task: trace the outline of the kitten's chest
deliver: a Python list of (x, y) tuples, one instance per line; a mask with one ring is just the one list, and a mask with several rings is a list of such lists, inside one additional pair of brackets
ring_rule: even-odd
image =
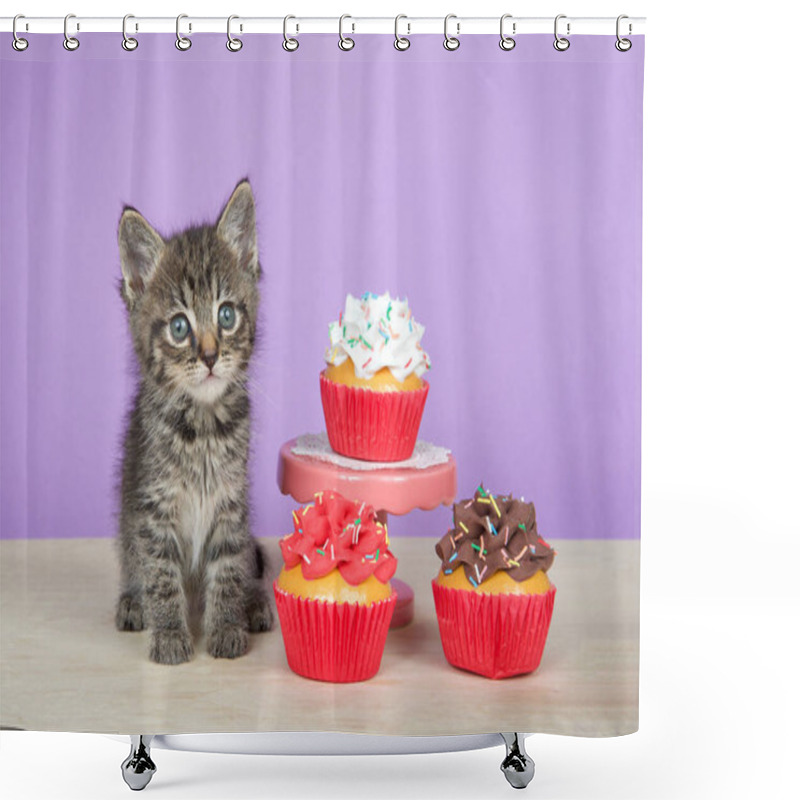
[(236, 468), (236, 463), (212, 445), (196, 447), (184, 462), (182, 473), (174, 497), (178, 534), (184, 542), (184, 549), (193, 567), (197, 566), (201, 558), (205, 544), (214, 531), (221, 509), (242, 501), (245, 488)]
[(197, 487), (182, 487), (175, 498), (178, 533), (184, 544), (184, 550), (192, 566), (196, 567), (200, 561), (205, 543), (213, 531), (219, 509), (223, 501), (222, 493), (218, 491), (206, 492)]

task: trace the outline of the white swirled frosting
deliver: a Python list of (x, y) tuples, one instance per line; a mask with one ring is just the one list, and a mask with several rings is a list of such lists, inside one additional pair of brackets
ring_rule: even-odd
[(388, 368), (395, 379), (402, 382), (413, 372), (420, 377), (430, 368), (430, 359), (419, 343), (426, 328), (413, 319), (407, 301), (391, 298), (388, 292), (380, 296), (367, 292), (360, 299), (348, 294), (344, 310), (336, 321), (329, 323), (330, 344), (325, 356), (327, 363), (338, 366), (348, 358), (352, 360), (357, 378), (370, 379), (382, 368)]

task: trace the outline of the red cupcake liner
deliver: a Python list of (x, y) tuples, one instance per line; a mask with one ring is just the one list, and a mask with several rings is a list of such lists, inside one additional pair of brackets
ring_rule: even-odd
[(433, 580), (432, 585), (441, 639), (445, 656), (451, 665), (494, 679), (505, 678), (534, 671), (540, 664), (552, 615), (556, 589), (552, 585), (547, 593), (538, 595), (480, 594), (469, 591), (443, 587)]
[(343, 456), (370, 461), (400, 461), (409, 458), (413, 452), (430, 384), (423, 380), (423, 387), (417, 390), (380, 392), (358, 387), (352, 387), (329, 380), (321, 372), (320, 383), (322, 402), (328, 436), (332, 449)]
[(274, 586), (276, 603), (288, 664), (295, 673), (315, 680), (341, 683), (363, 681), (373, 677), (379, 670), (388, 631), (397, 596), (394, 590), (389, 598), (370, 605), (337, 603), (299, 598), (282, 590), (275, 581)]

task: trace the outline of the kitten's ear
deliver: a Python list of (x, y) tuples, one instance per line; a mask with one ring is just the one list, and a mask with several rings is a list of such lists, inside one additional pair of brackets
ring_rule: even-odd
[(136, 210), (130, 207), (125, 209), (120, 220), (118, 231), (118, 237), (122, 276), (122, 294), (129, 309), (144, 291), (155, 270), (164, 247), (164, 242), (158, 234)]
[(238, 256), (241, 267), (248, 270), (258, 279), (260, 272), (257, 244), (255, 205), (251, 187), (247, 180), (243, 180), (236, 187), (220, 217), (217, 224), (217, 232), (224, 241), (231, 246)]

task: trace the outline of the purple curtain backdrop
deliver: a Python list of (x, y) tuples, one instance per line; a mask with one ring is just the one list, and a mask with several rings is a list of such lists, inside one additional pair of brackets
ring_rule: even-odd
[[(556, 538), (637, 538), (640, 528), (642, 36), (628, 54), (616, 51), (613, 36), (573, 36), (569, 51), (556, 53), (550, 36), (521, 36), (513, 52), (501, 52), (495, 36), (466, 36), (457, 52), (445, 52), (440, 36), (415, 36), (409, 52), (397, 53), (389, 36), (358, 36), (354, 51), (341, 53), (333, 35), (305, 35), (296, 54), (284, 53), (276, 35), (247, 36), (241, 53), (228, 53), (221, 35), (197, 35), (189, 52), (177, 52), (172, 35), (147, 35), (134, 53), (124, 52), (117, 34), (91, 34), (76, 53), (65, 52), (60, 35), (30, 35), (28, 51), (16, 53), (7, 34), (0, 37), (0, 214), (0, 504), (2, 537), (103, 537), (115, 534), (115, 474), (134, 377), (123, 306), (117, 292), (116, 226), (124, 204), (136, 206), (162, 234), (215, 218), (240, 177), (249, 176), (256, 196), (264, 278), (260, 346), (253, 368), (254, 421), (252, 491), (256, 535), (285, 534), (293, 501), (278, 494), (275, 477), (278, 446), (296, 434), (324, 429), (318, 386), (329, 321), (336, 317), (347, 292), (386, 291), (408, 297), (434, 364), (421, 437), (451, 447), (459, 465), (459, 496), (470, 494), (480, 480), (497, 492), (512, 491), (536, 502), (543, 536)], [(442, 535), (450, 513), (441, 509), (393, 520), (393, 533)]]

